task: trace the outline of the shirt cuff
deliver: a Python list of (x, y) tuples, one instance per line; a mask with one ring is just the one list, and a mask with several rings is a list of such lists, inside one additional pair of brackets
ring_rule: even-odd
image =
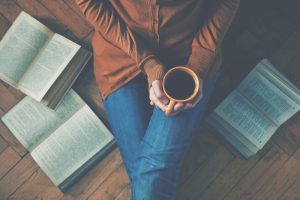
[(216, 53), (214, 51), (210, 50), (200, 47), (193, 47), (192, 52), (192, 53), (189, 58), (187, 66), (188, 67), (194, 71), (198, 76), (200, 79), (205, 80), (209, 71), (209, 69), (212, 65), (214, 62), (216, 57)]
[(143, 62), (143, 64), (139, 67), (143, 73), (147, 75), (148, 83), (148, 88), (150, 88), (153, 81), (156, 80), (162, 80), (167, 70), (166, 69), (164, 65), (160, 62), (159, 61), (155, 56), (152, 56), (147, 59), (147, 60)]

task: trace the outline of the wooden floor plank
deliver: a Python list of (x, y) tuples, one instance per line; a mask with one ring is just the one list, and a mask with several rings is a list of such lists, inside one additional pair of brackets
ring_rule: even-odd
[(298, 55), (300, 48), (300, 28), (298, 28), (288, 37), (283, 45), (278, 48), (274, 49), (274, 50), (270, 56), (270, 59), (274, 64), (276, 66), (282, 71), (284, 71), (287, 66), (287, 65), (294, 57)]
[(28, 151), (24, 148), (22, 144), (18, 141), (8, 129), (2, 121), (0, 121), (0, 134), (6, 141), (9, 145), (11, 147), (22, 157), (26, 155)]
[(289, 0), (284, 3), (285, 4), (280, 4), (279, 8), (283, 13), (284, 16), (288, 19), (294, 23), (298, 26), (300, 26), (299, 18), (300, 18), (299, 12), (297, 12), (297, 8), (299, 8), (300, 6), (300, 2), (296, 0)]
[(298, 174), (298, 175), (295, 182), (293, 184), (279, 199), (280, 200), (299, 200), (300, 198), (300, 174)]
[(229, 193), (227, 193), (223, 200), (240, 200), (244, 198), (244, 191), (237, 186), (239, 185), (235, 186)]
[(273, 141), (283, 150), (289, 155), (292, 155), (300, 146), (300, 139), (291, 132), (289, 130), (285, 125), (283, 125), (276, 131), (273, 137)]
[(17, 162), (18, 164), (18, 162), (21, 158), (11, 147), (7, 147), (0, 155), (0, 181), (6, 173), (13, 167), (14, 167)]
[(10, 0), (1, 0), (0, 3), (0, 12), (10, 23), (14, 22), (14, 21), (17, 17), (21, 11), (22, 10), (14, 1)]
[(6, 142), (2, 136), (0, 136), (0, 154), (3, 150), (4, 152), (4, 148), (5, 150), (8, 146), (7, 142)]
[(276, 199), (282, 195), (294, 182), (296, 180), (297, 176), (300, 172), (300, 149), (298, 149), (289, 159), (283, 166), (281, 169), (276, 172), (276, 174), (263, 185), (253, 198), (256, 200), (272, 200)]
[(11, 24), (4, 16), (0, 14), (0, 39), (2, 39), (2, 38), (5, 34), (7, 30), (8, 30), (11, 25)]
[(290, 81), (296, 85), (296, 87), (300, 88), (300, 83), (299, 85), (300, 78), (299, 73), (300, 75), (300, 52), (299, 50), (297, 56), (294, 57), (286, 66), (286, 76)]
[[(129, 183), (129, 179), (124, 166), (123, 164), (121, 165), (105, 180), (104, 184), (95, 191), (88, 199), (89, 200), (99, 200), (101, 197), (101, 199), (110, 200), (114, 200), (119, 194)], [(113, 186), (115, 187), (110, 187)]]
[(130, 185), (127, 185), (120, 193), (115, 199), (116, 200), (129, 200), (131, 196), (131, 194)]
[(82, 46), (83, 47), (88, 50), (92, 50), (90, 44), (89, 39), (91, 38), (89, 38), (91, 33), (93, 33), (93, 32), (92, 30), (89, 34), (88, 32), (88, 35), (83, 38), (85, 39), (80, 39), (69, 30), (65, 32), (64, 35), (64, 36), (72, 41), (73, 41), (78, 44)]
[(25, 94), (23, 93), (19, 90), (9, 85), (7, 87), (12, 94), (18, 99), (21, 99), (25, 97)]
[(1, 92), (0, 101), (0, 108), (4, 111), (6, 112), (14, 106), (20, 99), (17, 98), (5, 85), (1, 80), (0, 82), (0, 94)]
[(212, 135), (211, 131), (207, 129), (206, 129), (202, 126), (200, 126), (196, 133), (195, 138), (189, 148), (184, 159), (182, 168), (181, 170), (179, 187), (180, 187), (193, 176), (193, 173), (200, 167), (205, 164), (206, 160), (208, 160), (210, 156), (214, 153), (216, 149), (219, 145), (219, 142)]
[(219, 199), (223, 199), (224, 197), (235, 185), (258, 161), (260, 159), (260, 155), (256, 153), (256, 155), (251, 158), (252, 159), (247, 160), (241, 157), (236, 157), (233, 161), (229, 163), (219, 176), (210, 184), (208, 188), (204, 190), (202, 194), (198, 194), (198, 199), (205, 200)]
[(93, 73), (93, 68), (92, 63), (89, 63), (83, 71), (76, 81), (73, 86), (73, 88), (83, 99), (91, 108), (99, 118), (103, 121), (105, 125), (109, 127), (109, 124), (107, 119), (107, 115), (105, 111), (104, 107), (101, 101), (100, 92), (96, 83)]
[(67, 27), (58, 19), (42, 4), (37, 0), (15, 0), (18, 5), (26, 12), (36, 18), (44, 24), (55, 32), (62, 34), (63, 33), (67, 30)]
[(15, 88), (7, 83), (2, 81), (0, 81), (1, 83), (2, 84), (6, 87), (11, 94), (15, 96), (17, 100), (15, 101), (18, 101), (25, 97), (25, 94), (20, 91), (20, 90)]
[(255, 36), (249, 31), (248, 30), (244, 30), (239, 34), (237, 38), (235, 38), (235, 48), (240, 50), (241, 51), (245, 53), (250, 53), (256, 57), (258, 56), (253, 52), (256, 52), (255, 49), (258, 49), (259, 43), (259, 39)]
[[(300, 112), (284, 124), (261, 151), (248, 161), (242, 160), (236, 150), (220, 137), (204, 127), (201, 127), (186, 156), (182, 170), (179, 188), (179, 199), (186, 200), (193, 199), (197, 200), (201, 199), (218, 200), (225, 196), (224, 200), (260, 200), (264, 199), (296, 200), (300, 199), (299, 145), (300, 137)], [(299, 12), (295, 12), (299, 6), (299, 0), (288, 0), (283, 3), (279, 0), (255, 0), (242, 2), (240, 10), (231, 30), (225, 39), (224, 48), (224, 68), (226, 73), (218, 86), (218, 90), (212, 101), (220, 102), (242, 79), (262, 57), (268, 57), (287, 76), (300, 86), (299, 68), (300, 60), (300, 41)], [(26, 199), (55, 199), (70, 200), (99, 199), (103, 200), (110, 199), (125, 200), (130, 198), (130, 188), (118, 149), (113, 150), (108, 156), (91, 170), (64, 194), (59, 191), (33, 161), (28, 153), (4, 125), (0, 120), (0, 199)], [(0, 0), (0, 37), (2, 37), (22, 9), (35, 17), (54, 31), (64, 35), (91, 50), (90, 42), (93, 34), (92, 27), (84, 18), (73, 0), (50, 1), (46, 0)], [(94, 79), (92, 61), (78, 78), (74, 86), (75, 90), (80, 94), (102, 120), (108, 125), (107, 118), (100, 98), (100, 94)], [(0, 81), (0, 117), (22, 98), (23, 94), (4, 83)], [(256, 16), (252, 16), (252, 9), (255, 9)]]
[(258, 163), (237, 183), (233, 190), (228, 193), (224, 199), (225, 200), (236, 200), (245, 199), (250, 200), (266, 181), (276, 173), (278, 169), (282, 166), (289, 157), (286, 153), (281, 150), (278, 146), (274, 145)]
[(193, 174), (193, 178), (189, 180), (180, 188), (179, 187), (178, 195), (178, 199), (183, 200), (197, 199), (198, 194), (202, 192), (219, 174), (234, 158), (234, 157), (228, 150), (221, 146), (220, 146), (201, 168), (200, 168)]
[(7, 173), (0, 181), (0, 199), (6, 199), (16, 191), (20, 186), (24, 184), (29, 177), (36, 171), (37, 171), (38, 167), (29, 154), (27, 154), (24, 158)]
[(63, 197), (62, 200), (82, 200), (86, 199), (98, 188), (102, 185), (105, 181), (122, 163), (120, 153), (118, 149), (115, 149), (96, 166), (85, 176), (80, 179), (80, 181), (67, 191)]
[(44, 6), (45, 6), (65, 25), (71, 30), (73, 34), (77, 36), (80, 40), (86, 36), (92, 31), (91, 27), (87, 24), (85, 20), (74, 12), (70, 7), (61, 0), (60, 1), (56, 1), (40, 0)]
[(0, 108), (0, 119), (5, 113), (5, 111)]
[(23, 200), (40, 199), (51, 199), (56, 200), (60, 199), (63, 195), (63, 194), (51, 181), (42, 171), (43, 170), (39, 169), (37, 171), (33, 173), (33, 174), (30, 178), (26, 180), (26, 182), (13, 193), (14, 194), (9, 197), (9, 200), (18, 200), (25, 199)]
[(78, 6), (75, 2), (74, 0), (62, 0), (76, 13), (85, 21), (87, 26), (89, 26), (92, 30), (93, 28), (94, 27), (90, 24), (89, 23), (85, 18), (85, 17), (81, 11)]
[(86, 45), (89, 45), (89, 48), (87, 48), (92, 50), (91, 43), (91, 41), (95, 33), (95, 30), (93, 30), (83, 39), (85, 40), (83, 40)]
[(292, 118), (287, 121), (286, 126), (289, 131), (295, 136), (299, 139), (300, 139), (300, 113), (297, 113), (297, 114), (292, 117)]

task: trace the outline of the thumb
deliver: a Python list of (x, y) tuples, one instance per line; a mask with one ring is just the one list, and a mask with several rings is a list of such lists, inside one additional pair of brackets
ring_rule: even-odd
[(154, 80), (152, 83), (152, 88), (153, 86), (154, 93), (158, 100), (162, 102), (164, 104), (168, 104), (169, 101), (163, 90), (162, 81), (163, 80)]

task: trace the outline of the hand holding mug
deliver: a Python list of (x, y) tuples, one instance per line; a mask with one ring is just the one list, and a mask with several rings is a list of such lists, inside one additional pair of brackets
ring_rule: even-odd
[(162, 80), (154, 80), (151, 85), (151, 86), (149, 90), (149, 95), (150, 103), (153, 107), (154, 105), (156, 106), (160, 109), (165, 112), (167, 108), (168, 102), (169, 104), (169, 100), (168, 98), (165, 94), (162, 87)]
[(162, 81), (158, 80), (153, 81), (152, 86), (150, 89), (150, 95), (151, 105), (155, 105), (165, 112), (167, 116), (175, 115), (184, 110), (189, 109), (195, 106), (200, 100), (202, 96), (202, 80), (199, 80), (198, 76), (190, 69), (186, 67), (175, 67), (168, 71), (165, 75)]
[(163, 79), (163, 89), (166, 95), (170, 101), (168, 106), (166, 110), (166, 115), (169, 116), (174, 114), (174, 107), (181, 104), (182, 108), (179, 110), (186, 109), (193, 107), (197, 103), (198, 103), (201, 98), (202, 94), (202, 89), (201, 91), (202, 86), (198, 77), (194, 71), (186, 67), (179, 66), (171, 69), (166, 73)]

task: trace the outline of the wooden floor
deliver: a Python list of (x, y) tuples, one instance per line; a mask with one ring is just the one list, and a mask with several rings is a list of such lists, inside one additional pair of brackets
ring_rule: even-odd
[[(300, 200), (300, 112), (283, 125), (260, 152), (249, 160), (245, 160), (229, 145), (213, 131), (204, 124), (200, 124), (195, 137), (186, 157), (182, 171), (180, 185), (178, 192), (179, 199), (208, 200), (277, 200)], [(261, 58), (268, 57), (294, 83), (300, 88), (300, 0), (243, 0), (236, 19), (224, 42), (224, 74), (219, 81), (209, 107), (210, 110), (221, 101), (245, 76)], [(50, 199), (56, 200), (87, 199), (108, 200), (113, 199), (124, 200), (129, 199), (130, 192), (127, 178), (118, 148), (114, 149), (105, 159), (96, 166), (74, 186), (64, 194), (57, 189), (39, 168), (28, 153), (4, 126), (0, 121), (0, 199), (15, 199), (19, 200)], [(89, 42), (93, 32), (92, 28), (84, 19), (72, 0), (0, 0), (0, 35), (1, 39), (21, 10), (24, 10), (44, 23), (55, 31), (72, 39), (89, 48)], [(106, 118), (93, 77), (91, 64), (80, 76), (76, 82), (74, 88), (104, 121)], [(3, 115), (25, 95), (4, 83), (0, 81), (0, 115)]]

